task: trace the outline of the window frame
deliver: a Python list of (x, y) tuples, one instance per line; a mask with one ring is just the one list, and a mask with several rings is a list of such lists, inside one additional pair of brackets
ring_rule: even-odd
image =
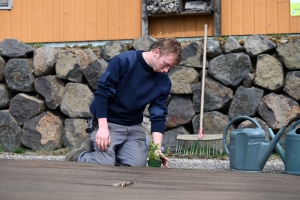
[(7, 0), (8, 2), (8, 6), (4, 7), (1, 7), (0, 5), (0, 10), (11, 10), (13, 8), (13, 4), (14, 0)]

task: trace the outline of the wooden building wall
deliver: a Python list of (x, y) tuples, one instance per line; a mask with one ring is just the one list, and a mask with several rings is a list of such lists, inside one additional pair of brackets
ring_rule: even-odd
[(210, 15), (182, 15), (178, 16), (158, 17), (149, 17), (149, 35), (156, 38), (173, 37), (199, 37), (204, 35), (204, 24), (208, 24), (207, 36), (214, 36), (214, 15), (212, 14)]
[[(230, 35), (240, 35), (263, 34), (277, 34), (300, 33), (300, 17), (290, 17), (290, 0), (221, 0), (221, 35), (225, 36)], [(152, 37), (165, 37), (169, 36), (180, 37), (198, 37), (203, 35), (204, 24), (208, 23), (208, 36), (213, 36), (214, 34), (213, 30), (214, 22), (213, 15), (198, 15), (193, 16), (188, 16), (176, 17), (172, 16), (163, 18), (153, 17), (149, 18), (149, 24), (150, 28), (149, 33)]]
[[(14, 5), (12, 10), (0, 10), (0, 19), (1, 23), (0, 36), (0, 42), (5, 38), (16, 38), (20, 41), (30, 43), (91, 41), (112, 40), (122, 40), (138, 38), (142, 36), (142, 0), (14, 0)], [(271, 34), (300, 33), (300, 17), (290, 17), (290, 0), (221, 0), (221, 34), (225, 36), (232, 35)], [(214, 14), (209, 15), (183, 15), (164, 17), (149, 17), (149, 35), (156, 38), (173, 37), (199, 37), (203, 36), (204, 24), (208, 24), (208, 36), (214, 36)]]
[(0, 10), (0, 19), (1, 23), (0, 36), (0, 42), (5, 38), (16, 38), (20, 41), (28, 43), (49, 42), (93, 41), (106, 40), (118, 40), (131, 39), (141, 37), (141, 20), (142, 12), (140, 0), (14, 0), (14, 5), (12, 10)]
[(222, 23), (221, 25), (222, 35), (239, 35), (262, 34), (279, 34), (296, 33), (300, 33), (300, 17), (290, 17), (290, 0), (221, 0), (221, 19)]

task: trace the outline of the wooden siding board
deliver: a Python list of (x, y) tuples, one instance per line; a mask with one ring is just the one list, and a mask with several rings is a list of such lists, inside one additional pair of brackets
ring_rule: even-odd
[(231, 35), (232, 24), (231, 13), (231, 0), (221, 0), (221, 10), (222, 8), (221, 15), (221, 26), (222, 28), (221, 35)]
[(195, 29), (196, 25), (196, 21), (194, 16), (188, 16), (184, 18), (185, 22), (184, 21), (185, 25), (185, 29), (186, 35), (190, 36), (191, 37), (195, 37), (197, 35)]
[(231, 18), (233, 26), (232, 27), (232, 31), (234, 34), (235, 35), (242, 35), (243, 33), (243, 23), (244, 25), (243, 18), (243, 1), (239, 0), (232, 0), (231, 2), (232, 6), (231, 11), (232, 9), (232, 14)]
[(289, 2), (279, 2), (278, 5), (278, 14), (280, 17), (278, 19), (278, 33), (289, 33), (289, 28), (290, 21), (289, 23), (290, 17), (290, 6)]
[(62, 0), (53, 0), (53, 27), (52, 31), (53, 37), (53, 42), (63, 42), (63, 9), (64, 1)]
[(162, 19), (160, 18), (152, 17), (154, 18), (150, 18), (149, 22), (150, 32), (150, 36), (156, 38), (163, 38), (162, 33)]
[(269, 0), (265, 3), (267, 3), (266, 22), (266, 23), (267, 29), (266, 27), (267, 34), (273, 34), (278, 32), (278, 15), (277, 4), (277, 0)]
[(174, 37), (174, 27), (173, 18), (171, 17), (166, 17), (162, 19), (163, 27), (163, 37), (165, 38), (170, 37)]
[(31, 0), (23, 0), (21, 1), (25, 3), (22, 3), (21, 6), (21, 19), (20, 30), (21, 28), (20, 35), (20, 40), (24, 42), (29, 43), (31, 42)]
[(184, 21), (182, 17), (177, 17), (174, 21), (174, 37), (186, 37), (185, 31), (183, 30), (185, 30), (185, 26)]
[(10, 38), (10, 11), (6, 10), (2, 10), (0, 13), (1, 24), (0, 37), (0, 41), (1, 41), (6, 38)]
[(266, 14), (265, 16), (266, 10), (266, 1), (264, 0), (254, 0), (255, 10), (255, 17), (254, 19), (255, 23), (255, 27), (254, 34), (266, 34)]
[(86, 15), (85, 20), (86, 27), (85, 28), (85, 40), (90, 41), (96, 40), (97, 38), (97, 17), (96, 19), (97, 13), (97, 4), (96, 0), (86, 0), (86, 7), (85, 11)]
[(48, 1), (43, 1), (42, 14), (42, 20), (43, 18), (42, 25), (43, 23), (42, 32), (42, 41), (45, 42), (52, 42), (53, 40), (53, 35), (51, 31), (53, 28), (53, 0), (46, 0)]
[(293, 33), (298, 33), (299, 35), (300, 31), (300, 17), (290, 17), (290, 31), (288, 32)]
[(98, 40), (106, 40), (108, 37), (108, 3), (107, 1), (109, 0), (104, 0), (100, 1), (97, 1), (97, 26), (96, 35)]
[[(215, 32), (214, 34), (214, 17), (212, 16), (207, 16), (206, 22), (208, 25), (207, 36), (214, 36)], [(203, 28), (204, 30), (204, 26), (203, 24)]]
[(42, 34), (43, 26), (43, 18), (42, 9), (43, 1), (39, 0), (32, 0), (31, 11), (31, 25), (32, 29), (31, 34), (31, 42), (34, 43), (43, 42)]
[(208, 22), (207, 21), (207, 17), (205, 16), (198, 16), (196, 20), (196, 33), (195, 33), (197, 37), (201, 37), (204, 36), (204, 24), (208, 24), (208, 30), (210, 25), (212, 25)]
[(130, 34), (129, 35), (129, 31), (130, 25), (129, 27), (130, 21), (130, 11), (131, 13), (130, 5), (130, 1), (133, 1), (131, 0), (121, 0), (123, 1), (119, 1), (119, 5), (118, 20), (118, 39), (128, 39)]
[(86, 24), (86, 0), (74, 0), (74, 9), (76, 14), (74, 20), (74, 40), (79, 41), (83, 41), (85, 40)]
[(10, 13), (11, 15), (10, 20), (10, 31), (11, 37), (16, 39), (20, 40), (20, 36), (21, 36), (20, 32), (21, 32), (20, 28), (21, 20), (21, 1), (19, 0), (14, 2), (14, 6)]
[(63, 5), (63, 31), (64, 35), (63, 36), (63, 40), (67, 42), (74, 41), (74, 21), (75, 16), (74, 9), (75, 8), (74, 4), (74, 0), (63, 0), (64, 4)]
[(106, 3), (108, 3), (108, 7), (107, 5), (108, 11), (108, 16), (106, 20), (108, 20), (108, 29), (107, 39), (110, 40), (117, 40), (118, 38), (118, 33), (119, 23), (118, 18), (119, 18), (118, 14), (119, 10), (119, 1), (115, 0), (110, 0)]
[(243, 30), (243, 34), (249, 35), (253, 33), (254, 33), (255, 28), (254, 19), (255, 14), (254, 5), (254, 1), (250, 0), (243, 0), (243, 25), (242, 23)]
[[(133, 38), (133, 39), (137, 38), (142, 37), (142, 1), (140, 0), (130, 0), (130, 6), (129, 19), (130, 17), (129, 28), (130, 32), (129, 34), (129, 38), (125, 38), (128, 39)], [(137, 12), (132, 12), (132, 11), (136, 11)]]

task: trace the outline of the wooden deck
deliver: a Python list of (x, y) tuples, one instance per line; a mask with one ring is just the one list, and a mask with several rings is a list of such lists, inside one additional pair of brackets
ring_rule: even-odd
[[(69, 199), (73, 200), (98, 199), (118, 199), (122, 200), (131, 199), (203, 199), (207, 200), (212, 199), (244, 199), (270, 199), (274, 200), (295, 199), (300, 199), (300, 176), (280, 174), (245, 172), (238, 172), (227, 170), (207, 170), (185, 169), (171, 169), (138, 167), (116, 167), (91, 164), (58, 161), (32, 160), (10, 160), (0, 159), (0, 178), (1, 182), (0, 193), (0, 199), (28, 200), (37, 199)], [(123, 187), (112, 186), (122, 182), (133, 182), (131, 186)]]

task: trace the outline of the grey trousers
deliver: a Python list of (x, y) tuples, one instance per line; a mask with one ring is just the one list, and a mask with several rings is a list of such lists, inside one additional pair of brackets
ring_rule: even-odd
[(98, 129), (97, 127), (91, 134), (91, 139), (94, 143), (94, 151), (87, 152), (87, 151), (81, 153), (78, 158), (78, 162), (84, 162), (101, 164), (108, 165), (116, 165), (139, 166), (146, 166), (148, 151), (146, 144), (146, 136), (144, 128), (141, 124), (132, 126), (124, 126), (112, 123), (108, 123), (108, 127), (110, 134), (111, 139), (111, 143), (107, 150), (108, 151), (100, 151), (95, 143), (96, 134)]

